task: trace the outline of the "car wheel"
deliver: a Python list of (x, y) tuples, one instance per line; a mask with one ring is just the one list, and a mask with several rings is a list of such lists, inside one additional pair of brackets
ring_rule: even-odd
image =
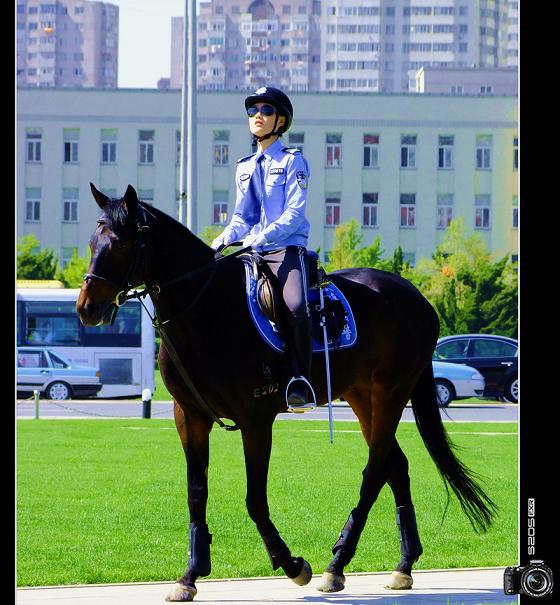
[(509, 402), (517, 404), (518, 402), (519, 381), (518, 377), (513, 377), (515, 378), (510, 379), (507, 384), (505, 388), (504, 395), (504, 399)]
[(48, 399), (57, 400), (68, 400), (71, 396), (71, 391), (70, 386), (63, 382), (53, 382), (46, 390), (46, 395)]
[(438, 400), (440, 407), (447, 407), (455, 397), (455, 392), (454, 388), (452, 384), (446, 380), (442, 379), (435, 379)]

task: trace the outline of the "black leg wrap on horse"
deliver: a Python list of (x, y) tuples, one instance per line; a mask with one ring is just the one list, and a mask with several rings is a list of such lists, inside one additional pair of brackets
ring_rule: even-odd
[(360, 515), (357, 511), (357, 509), (353, 509), (349, 516), (347, 521), (341, 531), (339, 538), (332, 548), (332, 552), (336, 557), (338, 564), (345, 565), (349, 562), (354, 555), (358, 542), (367, 520), (367, 516)]
[(206, 523), (191, 523), (189, 527), (189, 572), (194, 573), (199, 576), (205, 576), (209, 575), (211, 571), (210, 548), (212, 541), (212, 536), (208, 531), (208, 527)]
[(423, 551), (418, 532), (415, 513), (413, 505), (401, 506), (396, 508), (396, 512), (397, 524), (399, 531), (400, 548), (402, 557), (396, 569), (410, 575), (413, 563), (419, 558)]
[(272, 564), (273, 570), (277, 570), (278, 568), (282, 567), (290, 560), (291, 556), (290, 550), (280, 536), (277, 529), (266, 534), (260, 534)]

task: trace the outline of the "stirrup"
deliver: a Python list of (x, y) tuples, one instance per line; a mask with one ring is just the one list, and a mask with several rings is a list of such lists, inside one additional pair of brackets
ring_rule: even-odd
[[(288, 383), (286, 388), (285, 395), (286, 405), (289, 412), (298, 413), (303, 413), (315, 409), (317, 406), (316, 400), (316, 396), (313, 388), (309, 381), (305, 377), (301, 376), (294, 376)], [(313, 401), (309, 401), (301, 404), (289, 403), (288, 398), (288, 393), (290, 386), (295, 382), (304, 382), (308, 388), (311, 392)]]

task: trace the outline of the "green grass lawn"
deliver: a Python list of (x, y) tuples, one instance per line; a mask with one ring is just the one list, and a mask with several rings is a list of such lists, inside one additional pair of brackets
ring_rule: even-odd
[[(187, 563), (188, 525), (184, 456), (172, 420), (19, 420), (17, 426), (17, 582), (19, 586), (173, 580), (181, 575)], [(424, 569), (508, 565), (517, 559), (517, 440), (517, 424), (484, 424), (446, 423), (463, 461), (487, 478), (487, 491), (501, 509), (496, 523), (487, 534), (476, 535), (453, 496), (444, 520), (446, 494), (443, 484), (422, 443), (414, 424), (402, 423), (398, 432), (399, 441), (409, 459), (412, 490), (424, 552), (416, 567)], [(367, 449), (356, 423), (336, 422), (334, 446), (329, 443), (327, 421), (277, 421), (268, 487), (271, 516), (295, 556), (303, 556), (311, 563), (314, 573), (321, 573), (331, 559), (331, 548), (357, 499)], [(273, 575), (270, 562), (257, 532), (245, 509), (245, 477), (240, 434), (216, 430), (211, 433), (210, 492), (207, 520), (213, 537), (211, 578)], [(356, 554), (346, 572), (391, 570), (400, 557), (393, 498), (388, 487), (383, 489), (371, 513)]]

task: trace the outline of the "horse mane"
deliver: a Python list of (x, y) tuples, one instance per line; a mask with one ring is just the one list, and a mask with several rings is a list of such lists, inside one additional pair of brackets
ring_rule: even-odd
[[(173, 229), (184, 237), (197, 240), (209, 250), (212, 250), (206, 243), (184, 225), (168, 214), (144, 201), (138, 200), (139, 205), (144, 211), (149, 216), (161, 225), (163, 229)], [(103, 209), (106, 217), (114, 230), (124, 229), (130, 222), (125, 203), (123, 198), (110, 198), (108, 202)]]

